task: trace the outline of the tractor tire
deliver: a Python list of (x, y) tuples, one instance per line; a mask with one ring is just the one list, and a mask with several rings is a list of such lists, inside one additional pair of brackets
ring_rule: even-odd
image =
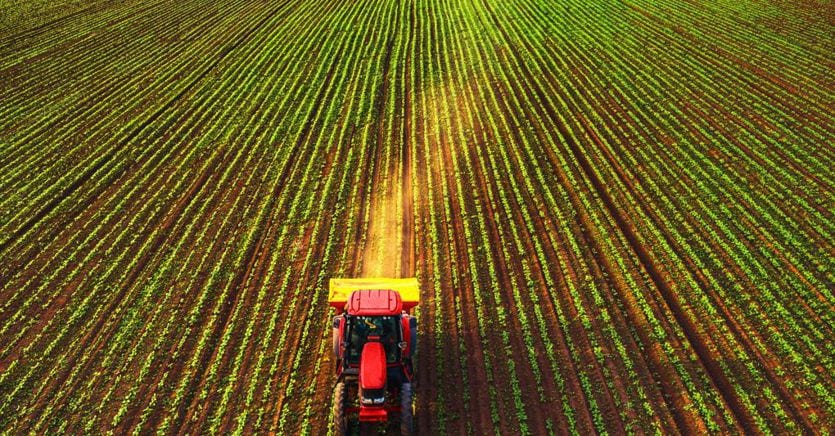
[(401, 402), (401, 412), (400, 421), (401, 435), (406, 436), (410, 436), (414, 434), (413, 419), (413, 408), (412, 387), (411, 383), (403, 383), (400, 390)]
[(337, 436), (343, 436), (347, 434), (347, 429), (348, 420), (345, 414), (346, 394), (346, 387), (344, 382), (338, 382), (334, 388), (333, 411), (332, 415), (333, 417), (333, 433)]

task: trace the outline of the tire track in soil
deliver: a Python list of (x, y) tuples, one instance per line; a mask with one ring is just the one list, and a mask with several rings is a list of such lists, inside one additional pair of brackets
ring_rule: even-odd
[[(434, 326), (429, 320), (434, 319), (436, 315), (435, 306), (429, 302), (434, 301), (434, 297), (427, 289), (435, 289), (424, 284), (421, 294), (421, 317), (419, 321), (419, 337), (415, 375), (416, 391), (422, 392), (417, 396), (415, 403), (416, 411), (415, 420), (415, 429), (418, 434), (428, 432), (431, 427), (430, 414), (432, 403), (438, 394), (431, 380), (437, 380), (434, 365), (429, 365), (430, 362), (436, 362), (435, 347), (431, 347), (430, 339), (434, 330)], [(416, 242), (416, 248), (422, 261), (419, 261), (417, 266), (422, 273), (422, 277), (431, 277), (430, 271), (436, 272), (439, 266), (434, 264), (432, 256), (422, 256), (427, 247), (432, 247), (428, 232), (416, 232), (419, 238)], [(428, 200), (418, 203), (418, 220), (422, 229), (431, 228), (432, 223), (427, 214), (420, 213), (428, 207)], [(420, 167), (417, 177), (422, 186), (426, 186), (429, 175), (425, 164)], [(417, 120), (417, 130), (423, 132), (421, 120)], [(425, 161), (419, 156), (414, 156), (415, 162), (424, 163)], [(418, 137), (418, 148), (423, 146), (422, 138)]]
[[(443, 377), (449, 375), (449, 373), (439, 375), (437, 371), (438, 351), (431, 340), (435, 335), (436, 324), (432, 321), (439, 317), (437, 306), (440, 302), (442, 313), (454, 313), (454, 307), (449, 300), (434, 293), (435, 287), (431, 286), (432, 293), (426, 292), (422, 294), (428, 296), (421, 301), (425, 304), (421, 309), (418, 350), (418, 366), (416, 370), (417, 385), (423, 390), (423, 394), (418, 396), (416, 426), (418, 432), (429, 433), (432, 428), (432, 416), (436, 409), (436, 404), (441, 394), (437, 388)], [(434, 256), (426, 256), (428, 264), (421, 264), (422, 277), (431, 277), (435, 275), (451, 275), (444, 270), (450, 263), (443, 260), (452, 258), (449, 252), (450, 241), (446, 232), (439, 232), (440, 245), (437, 249), (444, 252), (437, 254), (441, 264), (435, 263)], [(420, 173), (423, 186), (429, 186), (429, 178), (440, 181), (441, 177), (431, 161), (432, 157), (416, 155), (414, 159), (422, 164)], [(431, 193), (426, 192), (426, 201), (420, 204), (421, 229), (432, 229), (434, 225), (431, 214), (422, 212), (427, 210), (434, 199)], [(417, 130), (422, 133), (417, 136), (416, 148), (424, 150), (428, 148), (425, 140), (426, 124), (425, 119), (419, 118)], [(418, 249), (420, 253), (428, 252), (433, 246), (431, 240), (430, 232), (419, 232), (421, 239)], [(454, 323), (445, 327), (449, 331), (459, 333)], [(459, 291), (452, 285), (452, 295), (457, 296)], [(446, 228), (442, 221), (438, 221), (439, 225)], [(416, 82), (420, 84), (420, 74)], [(442, 246), (447, 250), (441, 250)]]
[[(696, 423), (680, 414), (690, 402), (682, 398), (685, 388), (678, 383), (675, 387), (671, 383), (679, 377), (665, 361), (664, 355), (646, 328), (634, 328), (642, 344), (646, 344), (651, 348), (642, 350), (647, 353), (647, 363), (652, 379), (659, 383), (664, 403), (680, 429), (702, 428), (702, 424)], [(573, 206), (579, 215), (578, 222), (579, 230), (575, 235), (582, 242), (581, 246), (593, 248), (583, 250), (583, 255), (590, 260), (589, 268), (599, 277), (606, 271), (617, 272), (618, 268), (612, 264), (605, 256), (601, 255), (605, 250), (598, 242), (599, 235), (594, 231), (595, 225), (585, 212), (581, 212), (582, 204), (576, 192), (570, 190), (569, 194)], [(629, 326), (647, 326), (648, 324), (642, 313), (637, 309), (638, 305), (634, 298), (627, 292), (628, 286), (615, 275), (615, 284), (609, 292), (615, 291), (619, 299), (625, 302), (626, 318)], [(550, 149), (545, 151), (553, 167), (558, 168), (558, 159)], [(584, 332), (573, 325), (571, 337), (583, 337)], [(579, 283), (580, 281), (572, 267), (570, 271), (570, 280)], [(574, 256), (563, 251), (563, 255), (574, 263), (580, 262)], [(608, 293), (603, 296), (613, 303), (610, 307), (617, 307), (612, 299), (616, 296)], [(658, 305), (652, 304), (653, 310), (657, 313), (665, 313)], [(571, 301), (571, 296), (566, 294), (563, 298)], [(637, 348), (631, 348), (632, 352), (638, 355)], [(563, 180), (564, 186), (570, 186), (567, 180)], [(623, 337), (627, 338), (628, 334), (624, 333)], [(648, 386), (656, 385), (655, 381)], [(574, 311), (572, 318), (577, 316)], [(543, 143), (548, 143), (543, 139)]]
[[(663, 398), (662, 404), (666, 404), (666, 409), (672, 416), (680, 432), (702, 432), (707, 431), (703, 424), (693, 420), (692, 416), (682, 414), (682, 410), (687, 410), (690, 403), (684, 399), (682, 394), (686, 389), (683, 385), (673, 386), (673, 381), (679, 377), (671, 368), (662, 361), (663, 357), (654, 340), (650, 337), (646, 328), (636, 329), (641, 342), (648, 345), (649, 358), (646, 362), (655, 382), (646, 385), (651, 386), (656, 383), (661, 386), (661, 391)], [(603, 248), (594, 240), (594, 236), (585, 236), (591, 232), (585, 229), (581, 234), (585, 247), (595, 247), (594, 251), (585, 250), (586, 257), (594, 260), (591, 265), (596, 276), (600, 277), (606, 271), (617, 271), (618, 269), (604, 256), (594, 254), (603, 252)], [(619, 279), (617, 285), (613, 287), (619, 294), (622, 301), (627, 301), (626, 310), (626, 318), (628, 325), (637, 326), (646, 326), (647, 322), (639, 312), (635, 310), (637, 304), (633, 298), (628, 297), (624, 290), (629, 287)], [(588, 217), (583, 217), (583, 226), (587, 229), (594, 228)], [(610, 307), (617, 307), (611, 296), (607, 292)], [(637, 345), (629, 348), (639, 356)], [(619, 319), (624, 319), (620, 312), (616, 312)], [(629, 338), (628, 333), (622, 333), (625, 339)], [(663, 312), (656, 307), (657, 312)]]

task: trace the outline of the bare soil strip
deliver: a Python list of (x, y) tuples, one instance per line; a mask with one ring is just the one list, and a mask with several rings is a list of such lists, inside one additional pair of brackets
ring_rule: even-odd
[[(371, 212), (366, 244), (362, 258), (362, 277), (410, 277), (413, 272), (413, 221), (411, 187), (411, 173), (409, 160), (408, 141), (399, 145), (398, 156), (400, 162), (380, 156), (375, 170), (371, 195)], [(392, 49), (395, 40), (391, 37), (386, 46), (386, 52), (383, 62), (382, 80), (375, 101), (375, 106), (378, 115), (377, 136), (378, 148), (388, 138), (384, 129), (384, 109), (389, 83)], [(399, 167), (403, 169), (398, 173), (395, 169)], [(386, 152), (386, 147), (381, 147), (382, 152)], [(404, 129), (404, 139), (407, 134)]]

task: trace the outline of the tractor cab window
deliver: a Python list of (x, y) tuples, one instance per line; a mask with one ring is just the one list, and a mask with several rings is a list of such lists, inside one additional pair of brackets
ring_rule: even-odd
[(369, 338), (377, 336), (382, 343), (385, 349), (388, 363), (392, 363), (397, 362), (399, 355), (398, 343), (400, 342), (399, 316), (351, 316), (348, 328), (349, 344), (346, 357), (349, 363), (359, 363), (362, 348)]

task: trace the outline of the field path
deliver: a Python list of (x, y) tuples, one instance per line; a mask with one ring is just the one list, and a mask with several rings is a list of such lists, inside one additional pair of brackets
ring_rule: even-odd
[(402, 152), (404, 156), (400, 177), (382, 184), (375, 184), (371, 191), (371, 212), (369, 216), (367, 239), (362, 256), (362, 277), (385, 277), (400, 278), (413, 276), (415, 259), (414, 246), (414, 215), (412, 209), (412, 186), (408, 156), (408, 146), (404, 146)]
[[(392, 94), (390, 76), (401, 72), (391, 72), (394, 38), (386, 43), (381, 82), (375, 97), (377, 156), (377, 160), (370, 190), (371, 202), (367, 226), (366, 240), (362, 256), (362, 277), (410, 277), (413, 272), (412, 264), (413, 230), (411, 225), (412, 207), (408, 160), (409, 148), (406, 129), (401, 139), (390, 134), (386, 129), (385, 107)], [(403, 101), (395, 102), (402, 105)]]
[(404, 183), (402, 178), (398, 178), (384, 185), (377, 185), (372, 189), (371, 212), (369, 218), (368, 231), (366, 235), (367, 240), (362, 255), (362, 277), (389, 277), (394, 278), (411, 277), (413, 273), (413, 229), (410, 224), (411, 210), (411, 200), (405, 192), (409, 189), (403, 187)]

